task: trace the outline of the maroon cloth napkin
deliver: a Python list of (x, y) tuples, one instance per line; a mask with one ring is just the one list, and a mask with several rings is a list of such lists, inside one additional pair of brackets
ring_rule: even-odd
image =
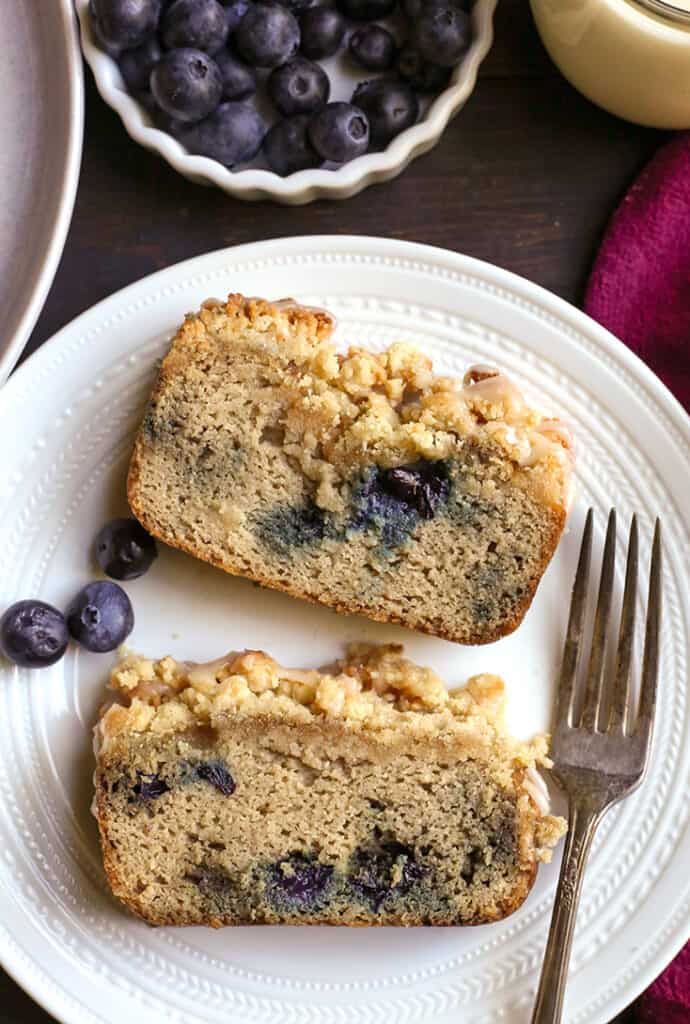
[(637, 1024), (687, 1024), (690, 1020), (690, 944), (688, 944), (671, 964), (640, 998), (636, 1008), (635, 1020)]
[(610, 222), (590, 278), (585, 299), (585, 310), (624, 342), (650, 366), (686, 408), (690, 411), (690, 133), (683, 133), (661, 148), (634, 183)]
[[(655, 371), (685, 407), (690, 411), (690, 133), (682, 133), (660, 149), (630, 189), (611, 220), (591, 274), (585, 299), (585, 310), (630, 347)], [(636, 1003), (635, 1024), (690, 1024), (690, 942)]]

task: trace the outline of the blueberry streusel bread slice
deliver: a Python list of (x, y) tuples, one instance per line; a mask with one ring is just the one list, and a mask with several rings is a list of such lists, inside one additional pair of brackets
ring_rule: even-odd
[(570, 439), (562, 425), (529, 407), (517, 388), (495, 368), (475, 366), (462, 381), (433, 375), (430, 359), (405, 344), (395, 344), (379, 355), (355, 347), (340, 356), (330, 339), (330, 315), (288, 302), (273, 304), (232, 295), (226, 304), (211, 301), (181, 326), (163, 363), (134, 451), (127, 485), (131, 507), (144, 526), (161, 540), (231, 572), (304, 598), (465, 643), (486, 643), (514, 630), (524, 615), (564, 527), (571, 469)]
[(168, 657), (156, 662), (129, 655), (113, 670), (111, 683), (120, 700), (104, 709), (95, 731), (97, 759), (95, 811), (100, 829), (105, 868), (114, 894), (150, 924), (208, 924), (460, 925), (495, 921), (513, 912), (526, 899), (538, 867), (566, 829), (564, 820), (549, 815), (545, 785), (535, 766), (547, 764), (545, 736), (523, 745), (509, 738), (502, 722), (503, 684), (496, 676), (475, 676), (466, 687), (449, 693), (435, 673), (403, 659), (400, 646), (350, 647), (346, 659), (325, 671), (284, 669), (263, 652), (245, 652), (205, 665), (181, 664)]

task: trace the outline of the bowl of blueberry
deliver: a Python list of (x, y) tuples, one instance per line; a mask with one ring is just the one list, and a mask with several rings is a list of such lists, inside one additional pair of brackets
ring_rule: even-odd
[(437, 142), (451, 117), (463, 106), (474, 86), (479, 66), (491, 45), (493, 14), (497, 0), (76, 0), (84, 51), (102, 97), (119, 113), (128, 132), (136, 141), (160, 153), (177, 171), (197, 182), (215, 184), (236, 197), (299, 204), (319, 198), (346, 198), (372, 183), (390, 179)]

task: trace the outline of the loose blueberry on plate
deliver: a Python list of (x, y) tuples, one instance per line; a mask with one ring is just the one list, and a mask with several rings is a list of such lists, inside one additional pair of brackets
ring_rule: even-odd
[(4, 656), (17, 665), (28, 668), (38, 668), (50, 666), (59, 660), (64, 654), (69, 642), (69, 634), (65, 618), (60, 611), (49, 604), (38, 600), (22, 600), (11, 605), (0, 619), (0, 650)]
[(421, 93), (439, 92), (447, 86), (451, 76), (451, 69), (426, 61), (413, 46), (405, 46), (398, 55), (397, 66), (398, 73), (403, 80), (408, 82), (415, 90)]
[(118, 50), (137, 47), (156, 31), (161, 9), (161, 0), (90, 0), (89, 10), (92, 18), (97, 24), (98, 35), (108, 47)]
[(104, 573), (117, 580), (130, 580), (140, 577), (148, 570), (157, 556), (157, 547), (154, 539), (137, 520), (130, 518), (117, 518), (107, 523), (98, 533), (95, 543), (96, 560)]
[(395, 60), (396, 52), (396, 45), (395, 40), (391, 33), (381, 26), (377, 25), (367, 25), (355, 31), (350, 38), (349, 45), (350, 54), (357, 64), (369, 70), (386, 70), (392, 66)]
[(330, 90), (329, 77), (320, 65), (303, 57), (298, 56), (271, 72), (267, 85), (268, 93), (277, 109), (286, 116), (302, 113), (312, 113), (324, 106), (328, 101)]
[(423, 11), (414, 24), (411, 41), (424, 59), (444, 67), (451, 67), (457, 64), (469, 47), (471, 40), (471, 26), (469, 16), (450, 0), (444, 4), (435, 5)]
[(272, 170), (283, 177), (299, 171), (320, 166), (323, 160), (311, 143), (308, 132), (311, 119), (309, 115), (303, 114), (286, 118), (276, 123), (267, 133), (263, 147), (265, 156)]
[(223, 88), (220, 71), (214, 60), (202, 51), (190, 48), (182, 48), (168, 52), (151, 72), (151, 90), (156, 101), (163, 110), (178, 121), (187, 122), (198, 121), (207, 116), (219, 105)]
[(344, 38), (346, 27), (345, 19), (334, 9), (321, 6), (317, 6), (306, 11), (301, 20), (301, 51), (308, 57), (312, 59), (322, 59), (332, 56), (339, 50)]
[(223, 100), (239, 100), (247, 98), (255, 93), (257, 86), (256, 75), (252, 68), (241, 61), (226, 50), (221, 50), (214, 58), (220, 71), (223, 84)]
[(228, 32), (233, 33), (240, 23), (250, 6), (250, 0), (220, 0), (225, 9)]
[(234, 36), (235, 44), (240, 55), (246, 62), (255, 67), (268, 68), (279, 66), (292, 58), (298, 50), (300, 42), (300, 27), (298, 21), (290, 11), (278, 4), (263, 2), (257, 2), (251, 6), (242, 20)]
[(75, 597), (67, 610), (67, 626), (72, 637), (88, 650), (97, 653), (104, 653), (116, 649), (132, 631), (134, 624), (134, 614), (128, 596), (118, 584), (108, 581), (98, 581), (86, 585)]
[(161, 23), (161, 36), (163, 44), (167, 49), (186, 47), (198, 49), (213, 55), (225, 45), (229, 31), (226, 11), (217, 0), (175, 0), (163, 15)]
[(124, 51), (119, 55), (118, 63), (123, 79), (129, 91), (136, 94), (148, 91), (151, 72), (162, 57), (162, 53), (157, 37), (153, 36), (138, 47)]
[(416, 122), (419, 112), (419, 103), (415, 92), (407, 83), (381, 78), (361, 83), (356, 89), (352, 98), (353, 104), (363, 110), (367, 116), (370, 128), (370, 144), (372, 148), (384, 148), (393, 138)]
[(309, 128), (309, 136), (313, 146), (324, 160), (340, 163), (350, 160), (366, 152), (369, 142), (369, 124), (364, 112), (351, 104), (343, 102), (334, 102), (328, 104), (313, 116)]
[(221, 163), (230, 168), (252, 159), (260, 149), (265, 133), (265, 126), (260, 116), (254, 108), (245, 103), (237, 101), (228, 101), (223, 103), (208, 118), (189, 127), (180, 137), (180, 141), (191, 153), (208, 157)]
[(396, 0), (337, 0), (337, 6), (342, 13), (353, 20), (364, 21), (370, 21), (384, 18), (392, 12), (396, 4)]

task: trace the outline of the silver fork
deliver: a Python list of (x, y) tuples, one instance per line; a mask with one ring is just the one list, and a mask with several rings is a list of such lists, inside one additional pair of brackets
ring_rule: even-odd
[(608, 808), (635, 790), (642, 782), (648, 762), (656, 701), (661, 609), (661, 523), (656, 521), (651, 559), (645, 637), (639, 704), (636, 716), (632, 707), (631, 671), (635, 625), (638, 560), (638, 529), (635, 515), (630, 527), (625, 582), (614, 676), (610, 688), (610, 699), (606, 699), (604, 682), (606, 643), (614, 579), (616, 524), (615, 508), (609, 514), (587, 677), (582, 701), (578, 701), (577, 670), (583, 642), (592, 541), (593, 509), (588, 511), (573, 589), (558, 695), (551, 755), (554, 762), (553, 775), (569, 797), (569, 827), (532, 1024), (560, 1024), (576, 915), (585, 865), (595, 830)]

